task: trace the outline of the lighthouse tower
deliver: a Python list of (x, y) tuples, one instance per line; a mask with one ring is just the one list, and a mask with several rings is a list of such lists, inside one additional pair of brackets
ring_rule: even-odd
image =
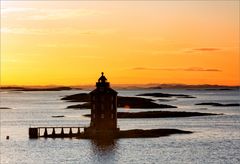
[(106, 136), (115, 136), (116, 134), (119, 130), (119, 128), (117, 128), (117, 92), (114, 90), (110, 88), (110, 85), (108, 81), (107, 83), (107, 78), (105, 77), (103, 71), (101, 76), (96, 83), (96, 89), (90, 92), (91, 108), (91, 120), (90, 127), (86, 128), (85, 129), (85, 134), (86, 134), (90, 137)]

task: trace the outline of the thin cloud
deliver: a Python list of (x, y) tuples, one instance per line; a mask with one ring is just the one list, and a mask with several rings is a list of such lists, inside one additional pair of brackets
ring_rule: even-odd
[(195, 48), (186, 50), (184, 51), (188, 53), (201, 52), (208, 52), (215, 51), (219, 51), (222, 49), (218, 48), (208, 47), (205, 47), (201, 48)]
[(211, 69), (213, 68), (208, 69), (197, 67), (193, 67), (191, 68), (187, 68), (183, 70), (186, 71), (200, 71), (213, 72), (219, 72), (222, 70), (216, 69)]
[(217, 51), (221, 49), (218, 48), (196, 48), (192, 50), (196, 51)]
[(153, 70), (151, 68), (139, 67), (136, 67), (132, 68), (132, 70)]
[(183, 68), (155, 68), (139, 67), (135, 67), (133, 68), (132, 69), (132, 70), (141, 71), (145, 71), (143, 70), (149, 71), (153, 70), (158, 71), (188, 71), (192, 72), (190, 71), (195, 72), (220, 72), (222, 71), (218, 69), (206, 68), (197, 67)]

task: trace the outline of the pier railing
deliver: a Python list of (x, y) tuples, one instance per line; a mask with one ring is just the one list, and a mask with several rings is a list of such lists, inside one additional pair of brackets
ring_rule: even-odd
[(81, 134), (87, 126), (75, 126), (67, 127), (69, 126), (56, 127), (50, 126), (52, 127), (30, 127), (29, 130), (29, 138), (49, 137), (73, 137)]

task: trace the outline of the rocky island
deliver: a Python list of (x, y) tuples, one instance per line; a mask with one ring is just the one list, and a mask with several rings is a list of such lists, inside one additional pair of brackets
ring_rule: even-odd
[(219, 103), (208, 102), (206, 103), (198, 103), (194, 105), (208, 105), (218, 107), (227, 107), (240, 106), (240, 104), (238, 103), (225, 104)]
[[(103, 136), (98, 139), (112, 139), (127, 138), (151, 138), (167, 136), (175, 134), (190, 134), (194, 132), (182, 130), (176, 129), (150, 129), (146, 130), (140, 129), (132, 129), (130, 130), (122, 130), (118, 132), (117, 132), (115, 136), (104, 136), (104, 138), (103, 137)], [(81, 139), (85, 138), (89, 138), (87, 135), (87, 137), (83, 134), (81, 134), (75, 137)]]
[[(148, 111), (144, 112), (117, 112), (117, 117), (120, 118), (167, 118), (184, 117), (203, 116), (219, 115), (220, 114), (208, 113), (193, 112), (175, 111)], [(88, 117), (92, 116), (89, 114), (84, 115), (84, 116)]]
[[(130, 108), (141, 108), (145, 109), (154, 108), (178, 108), (175, 106), (163, 104), (159, 104), (152, 102), (155, 100), (145, 98), (137, 97), (131, 97), (117, 96), (117, 107)], [(89, 94), (85, 93), (80, 93), (78, 94), (70, 95), (62, 98), (61, 100), (66, 100), (69, 102), (83, 102), (85, 103), (74, 105), (69, 106), (66, 108), (90, 109), (90, 98)]]
[(161, 93), (145, 93), (143, 94), (139, 94), (136, 96), (149, 96), (156, 97), (169, 98), (173, 97), (182, 98), (196, 98), (193, 96), (182, 94), (175, 94)]

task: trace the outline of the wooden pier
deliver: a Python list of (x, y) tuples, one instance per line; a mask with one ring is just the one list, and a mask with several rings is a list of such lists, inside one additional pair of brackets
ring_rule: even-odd
[(41, 137), (50, 138), (68, 138), (81, 136), (83, 133), (85, 127), (86, 129), (86, 126), (82, 126), (80, 127), (30, 127), (29, 130), (29, 138), (37, 138)]

